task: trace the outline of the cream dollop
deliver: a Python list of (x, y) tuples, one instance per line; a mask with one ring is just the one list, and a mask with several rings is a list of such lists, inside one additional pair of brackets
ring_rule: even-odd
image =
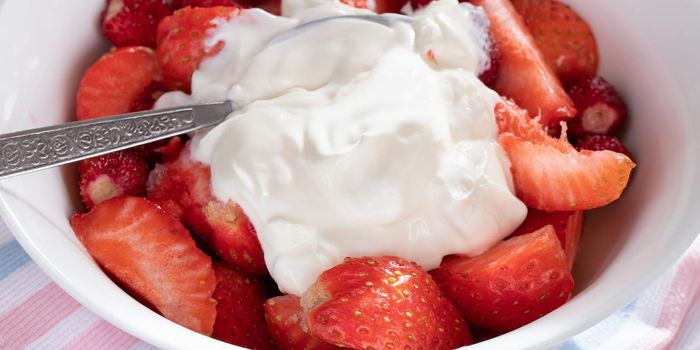
[(248, 10), (227, 21), (221, 21), (210, 35), (210, 42), (224, 41), (224, 50), (203, 63), (193, 77), (192, 95), (166, 94), (159, 102), (159, 106), (230, 99), (239, 106), (227, 121), (208, 131), (195, 134), (192, 144), (192, 157), (212, 166), (212, 188), (217, 198), (238, 202), (256, 227), (270, 273), (284, 292), (301, 295), (316, 279), (321, 272), (341, 262), (346, 257), (395, 255), (417, 262), (427, 269), (436, 268), (446, 254), (478, 255), (513, 231), (524, 219), (527, 207), (514, 196), (508, 160), (496, 141), (497, 131), (493, 110), (500, 97), (476, 78), (487, 60), (484, 33), (473, 7), (450, 0), (438, 0), (413, 16), (410, 24), (399, 21), (390, 26), (356, 19), (341, 19), (322, 22), (289, 38), (268, 44), (273, 37), (311, 18), (354, 12), (345, 5), (314, 0), (289, 0), (282, 9), (293, 18), (276, 17), (259, 10)]

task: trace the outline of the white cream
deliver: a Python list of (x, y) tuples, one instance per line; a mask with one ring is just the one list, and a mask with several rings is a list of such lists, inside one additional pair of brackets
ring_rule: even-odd
[[(235, 100), (239, 108), (227, 121), (209, 131), (198, 133), (192, 141), (193, 157), (212, 166), (213, 193), (220, 199), (238, 201), (256, 228), (270, 273), (283, 291), (300, 296), (322, 272), (349, 256), (396, 255), (417, 262), (427, 269), (438, 266), (443, 256), (450, 254), (478, 255), (513, 231), (526, 216), (526, 208), (513, 194), (508, 159), (496, 142), (497, 130), (492, 110), (500, 98), (475, 77), (487, 59), (483, 48), (484, 36), (469, 5), (460, 5), (454, 0), (440, 0), (415, 14), (412, 24), (398, 23), (390, 27), (366, 21), (344, 19), (324, 22), (283, 41), (265, 47), (271, 37), (298, 24), (301, 20), (275, 17), (254, 9), (219, 25), (211, 34), (211, 42), (224, 41), (223, 51), (204, 62), (193, 77), (192, 95), (166, 94), (159, 102), (159, 106), (226, 99)], [(282, 6), (288, 14), (306, 19), (350, 11), (338, 3), (304, 7), (319, 0), (294, 0)]]

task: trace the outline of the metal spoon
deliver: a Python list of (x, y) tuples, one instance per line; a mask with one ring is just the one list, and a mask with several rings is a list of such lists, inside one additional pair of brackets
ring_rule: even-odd
[[(0, 135), (0, 179), (73, 162), (179, 135), (215, 125), (225, 120), (234, 109), (234, 104), (230, 101), (195, 105), (166, 109), (138, 112), (52, 126)], [(340, 20), (363, 20), (389, 26), (399, 22), (410, 22), (410, 17), (398, 15), (355, 15), (332, 17), (311, 21), (296, 27), (275, 37), (267, 43), (268, 46), (284, 41), (312, 27), (324, 22)]]

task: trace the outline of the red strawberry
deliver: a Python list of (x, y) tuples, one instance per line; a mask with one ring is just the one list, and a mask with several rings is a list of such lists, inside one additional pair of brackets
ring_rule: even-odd
[(320, 340), (343, 347), (359, 349), (402, 349), (406, 348), (421, 349), (453, 349), (461, 346), (471, 339), (466, 324), (453, 305), (446, 300), (431, 277), (417, 265), (396, 257), (364, 258), (348, 258), (342, 263), (322, 273), (315, 284), (302, 296), (301, 303), (307, 317), (309, 333)]
[(433, 0), (410, 0), (411, 8), (414, 11), (422, 8), (425, 7), (430, 4)]
[(555, 73), (564, 84), (568, 85), (587, 75), (597, 74), (599, 60), (597, 43), (590, 27), (578, 14), (567, 5), (557, 0), (512, 0), (512, 4), (522, 16), (546, 62), (552, 67)]
[(159, 21), (163, 18), (171, 14), (170, 6), (163, 0), (107, 0), (107, 6), (101, 16), (101, 26), (102, 32), (112, 43), (115, 47), (132, 46), (140, 46), (155, 47), (156, 41), (156, 32)]
[(485, 70), (479, 74), (479, 78), (485, 85), (489, 86), (493, 86), (498, 76), (501, 62), (500, 51), (498, 47), (495, 43), (493, 38), (491, 34), (489, 34), (489, 44), (488, 48), (489, 64)]
[(577, 116), (569, 122), (571, 129), (571, 133), (576, 137), (582, 137), (592, 134), (612, 134), (619, 130), (627, 117), (627, 106), (615, 89), (610, 83), (600, 76), (589, 76), (582, 79), (569, 89), (569, 93), (579, 112)]
[(586, 210), (606, 205), (619, 197), (626, 186), (631, 172), (635, 165), (626, 155), (608, 151), (576, 151), (564, 137), (558, 139), (548, 136), (543, 129), (522, 110), (510, 103), (497, 105), (495, 112), (501, 133), (498, 140), (511, 161), (511, 169), (517, 195), (528, 207), (548, 211), (565, 211)]
[(305, 329), (307, 329), (299, 297), (292, 295), (285, 295), (269, 299), (264, 306), (268, 329), (279, 348), (285, 350), (335, 350), (340, 348), (311, 337)]
[(202, 60), (219, 52), (223, 46), (223, 42), (219, 42), (207, 49), (204, 43), (208, 30), (215, 27), (213, 20), (217, 18), (229, 18), (240, 12), (238, 7), (219, 7), (204, 8), (184, 8), (163, 19), (158, 26), (157, 43), (157, 51), (158, 61), (162, 67), (164, 82), (171, 88), (188, 92), (190, 88), (192, 75)]
[(534, 209), (528, 209), (528, 214), (524, 222), (515, 231), (511, 237), (530, 233), (550, 224), (554, 229), (566, 256), (567, 265), (571, 271), (574, 263), (583, 224), (583, 211), (547, 212)]
[(585, 136), (577, 141), (575, 146), (579, 151), (583, 150), (600, 151), (604, 150), (608, 150), (619, 153), (624, 154), (629, 157), (631, 157), (629, 152), (619, 139), (612, 136), (602, 135), (589, 135)]
[[(404, 0), (374, 0), (374, 11), (379, 14), (388, 13), (401, 13), (401, 9), (404, 4)], [(368, 3), (367, 8), (373, 9)]]
[(153, 203), (143, 198), (126, 196), (119, 196), (98, 204), (88, 214), (76, 214), (71, 219), (71, 224), (76, 234), (87, 250), (101, 267), (155, 307), (164, 317), (183, 326), (206, 335), (211, 335), (216, 314), (215, 303), (212, 296), (215, 286), (215, 277), (210, 258), (199, 250), (185, 228), (176, 220)]
[(175, 160), (158, 165), (151, 173), (148, 184), (147, 191), (148, 198), (157, 203), (167, 211), (173, 215), (209, 243), (218, 255), (225, 261), (240, 268), (243, 272), (261, 275), (267, 274), (267, 270), (264, 262), (263, 253), (254, 228), (247, 217), (239, 206), (232, 202), (224, 203), (215, 198), (211, 192), (211, 172), (209, 167), (203, 164), (192, 160), (189, 152), (189, 148), (185, 148)]
[(441, 266), (431, 273), (447, 297), (455, 303), (471, 326), (502, 331), (512, 330), (535, 320), (559, 307), (570, 298), (573, 288), (573, 279), (566, 264), (566, 258), (552, 227), (548, 226), (530, 234), (518, 236), (499, 243), (481, 255), (474, 257), (452, 256), (445, 258)]
[(139, 196), (144, 196), (148, 177), (148, 164), (138, 151), (131, 149), (120, 151), (84, 160), (79, 163), (80, 185), (80, 191), (81, 197), (87, 209), (91, 209), (94, 205), (111, 198), (125, 194)]
[(231, 6), (238, 6), (237, 2), (230, 0), (173, 0), (171, 3), (171, 9), (176, 10), (186, 7), (204, 7)]
[(529, 111), (532, 116), (541, 115), (540, 121), (544, 126), (554, 125), (559, 121), (573, 117), (576, 112), (573, 104), (544, 58), (537, 48), (531, 35), (522, 20), (508, 0), (470, 0), (474, 4), (483, 7), (490, 21), (490, 31), (500, 51), (500, 67), (498, 76), (493, 86), (496, 91), (503, 95), (512, 99), (521, 106)]
[(150, 107), (155, 99), (151, 96), (159, 90), (161, 77), (160, 71), (154, 50), (144, 47), (124, 47), (110, 52), (104, 55), (87, 70), (79, 85), (76, 99), (77, 113), (77, 120), (83, 120), (131, 112)]
[(249, 276), (220, 262), (215, 262), (213, 265), (216, 276), (216, 288), (212, 297), (216, 300), (216, 309), (217, 313), (214, 325), (212, 337), (231, 344), (253, 349), (276, 349), (267, 329), (263, 305), (267, 298), (266, 286), (262, 280), (257, 277)]

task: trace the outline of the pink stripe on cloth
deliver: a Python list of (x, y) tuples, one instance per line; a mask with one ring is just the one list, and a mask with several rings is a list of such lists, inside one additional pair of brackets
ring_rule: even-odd
[(700, 295), (700, 281), (697, 277), (700, 266), (700, 253), (695, 252), (686, 255), (675, 273), (675, 277), (663, 303), (663, 308), (655, 327), (658, 330), (664, 332), (650, 332), (640, 338), (633, 348), (636, 349), (666, 349), (670, 348), (679, 330), (683, 325), (686, 318), (687, 314), (692, 308), (693, 303), (697, 302)]
[(113, 349), (125, 349), (139, 341), (135, 338), (113, 326), (105, 321), (100, 321), (92, 327), (84, 332), (71, 342), (62, 348), (65, 350), (87, 350), (98, 349), (102, 350)]
[(78, 303), (64, 292), (55, 283), (50, 283), (36, 292), (24, 301), (0, 316), (0, 348), (9, 350), (14, 349), (21, 349), (42, 335), (79, 307)]

